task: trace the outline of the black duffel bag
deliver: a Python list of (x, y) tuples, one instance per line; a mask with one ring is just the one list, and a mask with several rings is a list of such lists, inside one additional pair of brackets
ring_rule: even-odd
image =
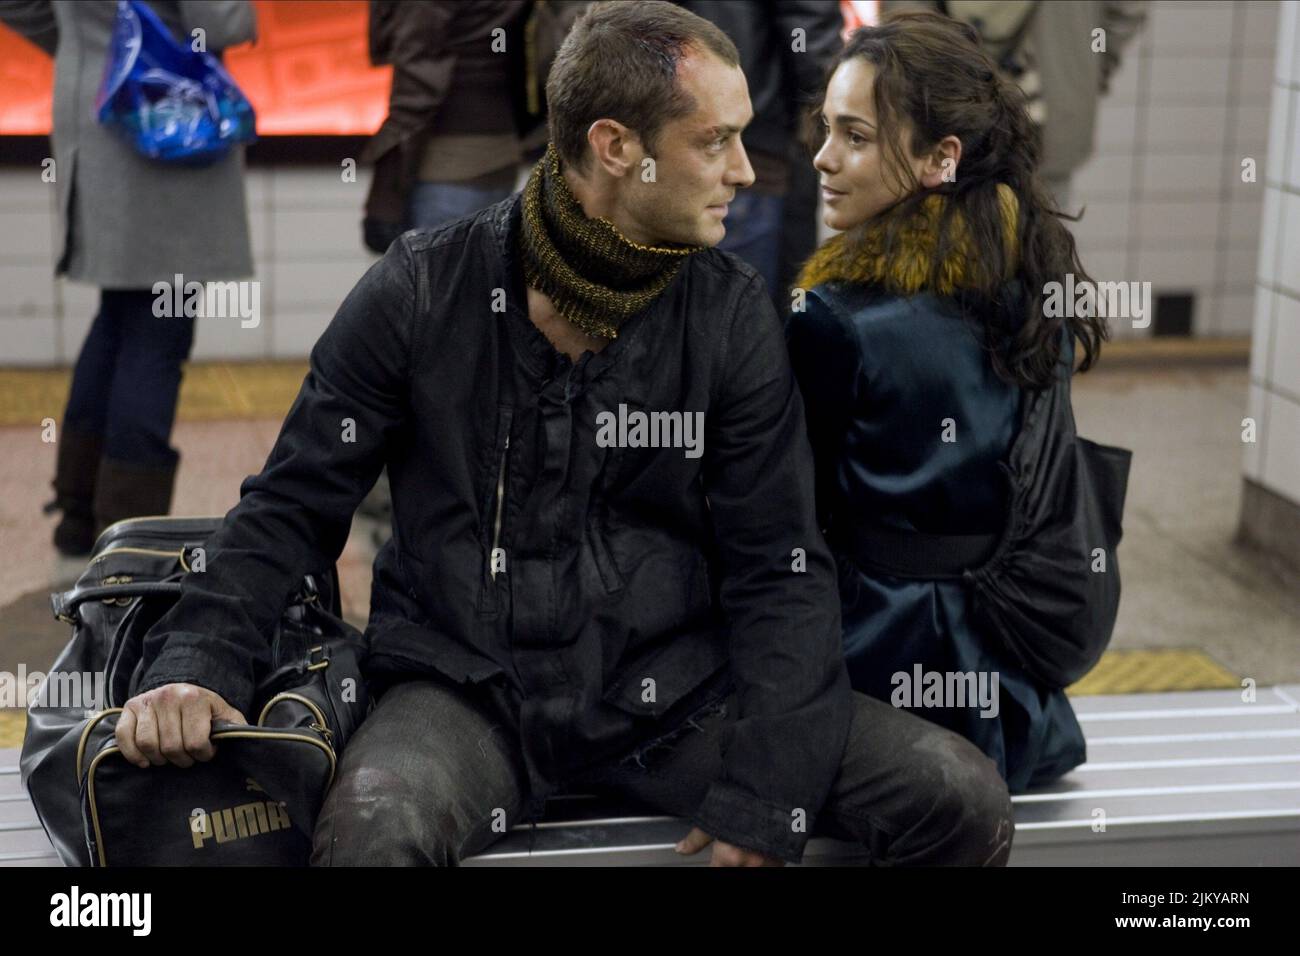
[(136, 694), (145, 672), (141, 654), (145, 634), (179, 598), (181, 580), (223, 518), (148, 517), (121, 521), (101, 533), (89, 565), (72, 590), (50, 596), (56, 616), (74, 626), (74, 634), (30, 704), (20, 764), (21, 779), (60, 858), (68, 865), (304, 865), (309, 861), (312, 833), (344, 744), (369, 712), (370, 702), (360, 671), (365, 637), (342, 619), (334, 569), (307, 576), (287, 605), (271, 641), (271, 668), (259, 681), (248, 726), (214, 720), (211, 731), (216, 756), (185, 769), (169, 764), (144, 769), (128, 763), (116, 746), (114, 732), (123, 704)]
[(1031, 676), (1048, 687), (1062, 688), (1080, 679), (1095, 665), (1110, 642), (1120, 602), (1120, 572), (1116, 550), (1122, 536), (1122, 519), (1132, 452), (1078, 437), (1071, 401), (1070, 376), (1066, 371), (1048, 388), (1025, 391), (1020, 428), (1007, 459), (999, 464), (1007, 483), (1007, 518), (1001, 534), (946, 535), (860, 525), (834, 542), (865, 570), (906, 579), (963, 581), (967, 585), (975, 618)]

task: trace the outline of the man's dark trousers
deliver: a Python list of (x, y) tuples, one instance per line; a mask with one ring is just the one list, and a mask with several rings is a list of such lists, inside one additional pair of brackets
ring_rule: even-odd
[[(348, 745), (315, 831), (312, 865), (452, 865), (489, 847), (508, 828), (521, 822), (528, 802), (527, 779), (514, 732), (471, 692), (441, 681), (415, 680), (390, 687)], [(840, 770), (825, 806), (812, 819), (811, 834), (859, 842), (876, 865), (1005, 865), (1010, 852), (1014, 825), (1009, 794), (992, 761), (965, 739), (915, 715), (855, 692), (850, 732)], [(571, 790), (620, 793), (676, 816), (689, 817), (722, 767), (720, 744), (726, 722), (735, 715), (735, 694), (699, 713), (671, 733), (572, 780)]]

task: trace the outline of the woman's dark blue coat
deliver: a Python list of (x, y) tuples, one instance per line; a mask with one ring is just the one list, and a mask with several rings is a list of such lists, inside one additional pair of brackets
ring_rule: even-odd
[(917, 672), (972, 672), (998, 675), (997, 713), (976, 705), (959, 708), (907, 707), (969, 738), (994, 760), (1013, 792), (1054, 779), (1085, 759), (1084, 737), (1064, 692), (1043, 687), (1026, 674), (973, 619), (967, 589), (963, 582), (905, 580), (861, 569), (844, 548), (834, 546), (856, 522), (868, 521), (901, 529), (950, 534), (1000, 532), (1005, 515), (1005, 486), (997, 465), (1007, 454), (1018, 430), (1021, 389), (998, 379), (984, 350), (980, 331), (953, 299), (928, 292), (899, 296), (862, 284), (834, 281), (808, 289), (804, 310), (791, 312), (786, 329), (792, 362), (804, 399), (817, 470), (818, 513), (839, 565), (845, 655), (853, 689), (883, 700), (916, 703), (921, 695), (904, 694)]

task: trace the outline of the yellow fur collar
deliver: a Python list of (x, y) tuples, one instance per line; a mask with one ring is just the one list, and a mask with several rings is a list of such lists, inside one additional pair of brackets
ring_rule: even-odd
[[(890, 213), (884, 214), (853, 230), (834, 236), (815, 251), (803, 266), (796, 285), (805, 290), (824, 282), (841, 281), (878, 285), (895, 294), (910, 295), (929, 288), (931, 271), (939, 240), (938, 223), (947, 198), (935, 192), (924, 200), (916, 214), (898, 228), (894, 247), (887, 258), (884, 248), (885, 227)], [(951, 221), (955, 241), (941, 267), (938, 288), (931, 290), (942, 295), (951, 295), (957, 289), (974, 285), (973, 278), (967, 274), (967, 265), (971, 257), (970, 240), (963, 217), (958, 212)], [(1010, 265), (1005, 279), (1013, 277), (1018, 259), (1017, 225), (1018, 202), (1013, 190), (1004, 183), (997, 186), (1002, 215), (1004, 239)]]

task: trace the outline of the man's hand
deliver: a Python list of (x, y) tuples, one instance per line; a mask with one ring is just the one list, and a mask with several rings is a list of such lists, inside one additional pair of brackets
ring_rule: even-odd
[(676, 851), (684, 855), (692, 855), (713, 842), (710, 866), (736, 866), (747, 867), (770, 866), (785, 866), (783, 861), (715, 839), (710, 835), (698, 827), (693, 827), (689, 834), (675, 846)]
[(195, 761), (208, 762), (216, 753), (210, 739), (211, 722), (219, 719), (246, 726), (245, 717), (214, 691), (189, 683), (172, 683), (151, 690), (128, 700), (114, 730), (116, 741), (125, 759), (140, 767), (161, 766), (169, 762), (180, 767), (191, 767)]

